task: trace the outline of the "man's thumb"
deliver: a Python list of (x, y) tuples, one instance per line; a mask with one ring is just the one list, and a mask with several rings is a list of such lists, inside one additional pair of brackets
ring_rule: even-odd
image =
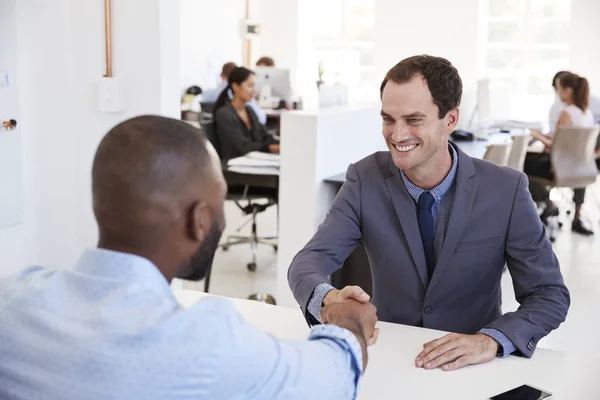
[(350, 286), (345, 289), (347, 289), (346, 298), (352, 298), (360, 302), (368, 302), (370, 299), (369, 295), (361, 288), (358, 286)]

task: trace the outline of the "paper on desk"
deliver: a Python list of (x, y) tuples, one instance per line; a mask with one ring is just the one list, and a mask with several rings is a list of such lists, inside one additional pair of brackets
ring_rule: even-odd
[(261, 152), (251, 152), (246, 155), (246, 157), (253, 159), (262, 160), (275, 161), (279, 162), (280, 160), (280, 155), (278, 154), (269, 153)]
[(257, 166), (253, 167), (249, 166), (234, 166), (228, 168), (227, 171), (243, 174), (269, 175), (279, 175), (279, 168), (271, 167), (263, 167)]
[[(253, 152), (248, 154), (248, 155), (232, 159), (228, 161), (228, 167), (264, 167), (279, 168), (280, 163), (278, 155), (272, 155), (264, 153)], [(273, 159), (273, 156), (278, 157)]]

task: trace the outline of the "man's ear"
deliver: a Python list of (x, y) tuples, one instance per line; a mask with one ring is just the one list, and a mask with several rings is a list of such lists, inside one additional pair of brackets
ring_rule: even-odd
[(447, 136), (448, 135), (453, 132), (456, 128), (457, 124), (459, 120), (459, 108), (457, 107), (447, 112), (445, 118), (444, 125), (444, 132)]
[(210, 216), (209, 209), (206, 203), (202, 202), (196, 202), (192, 204), (188, 213), (187, 230), (187, 234), (190, 239), (197, 242), (202, 243), (208, 233), (210, 226)]

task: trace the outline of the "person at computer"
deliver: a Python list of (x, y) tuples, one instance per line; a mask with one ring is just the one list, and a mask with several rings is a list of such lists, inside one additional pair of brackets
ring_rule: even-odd
[[(229, 62), (223, 65), (221, 75), (221, 84), (216, 88), (208, 90), (202, 95), (202, 101), (205, 102), (212, 103), (216, 102), (218, 98), (228, 87), (228, 78), (231, 73), (237, 66), (234, 62)], [(267, 121), (267, 114), (259, 105), (255, 98), (251, 98), (247, 103), (248, 106), (252, 108), (257, 117), (259, 122), (263, 125), (265, 125)], [(230, 99), (233, 94), (229, 92)]]
[[(558, 261), (547, 237), (528, 189), (527, 178), (522, 172), (470, 157), (447, 139), (458, 123), (462, 84), (458, 72), (447, 59), (423, 55), (405, 59), (389, 70), (381, 85), (383, 137), (390, 151), (375, 153), (348, 167), (346, 179), (324, 221), (308, 244), (294, 257), (288, 272), (290, 288), (310, 323), (329, 322), (321, 313), (322, 307), (351, 298), (364, 302), (371, 301), (377, 307), (379, 320), (455, 332), (424, 344), (423, 351), (416, 355), (415, 364), (419, 368), (451, 370), (513, 354), (531, 357), (539, 341), (564, 321), (570, 304), (570, 294), (564, 284)], [(360, 241), (364, 246), (372, 269), (373, 299), (359, 285), (337, 289), (331, 286), (328, 276), (338, 269)], [(516, 298), (520, 304), (518, 310), (503, 315), (501, 307), (501, 281), (505, 264), (511, 274)]]
[(210, 103), (214, 103), (227, 86), (228, 78), (230, 74), (237, 66), (234, 62), (226, 62), (222, 67), (220, 77), (221, 81), (219, 85), (215, 88), (206, 90), (202, 95), (202, 101)]
[[(587, 79), (570, 72), (562, 72), (558, 77), (557, 92), (560, 102), (556, 109), (562, 109), (550, 135), (545, 135), (535, 129), (531, 131), (533, 137), (543, 142), (547, 151), (543, 153), (528, 153), (525, 161), (524, 170), (527, 175), (553, 180), (553, 174), (549, 151), (552, 146), (552, 135), (562, 126), (567, 127), (594, 128), (594, 118), (589, 107), (589, 85)], [(576, 188), (574, 192), (573, 200), (575, 205), (575, 211), (572, 226), (572, 231), (587, 236), (594, 233), (590, 227), (586, 226), (581, 217), (581, 212), (585, 197), (586, 188)], [(550, 216), (558, 216), (558, 208), (550, 199), (548, 188), (540, 184), (532, 182), (530, 188), (534, 201), (545, 202), (546, 206), (540, 218), (544, 221)], [(552, 123), (556, 110), (551, 109), (550, 118)]]
[(274, 60), (272, 57), (264, 56), (260, 58), (257, 61), (255, 65), (258, 67), (270, 67), (274, 68), (276, 65)]
[(260, 330), (245, 320), (225, 298), (208, 298), (185, 310), (178, 302), (169, 285), (174, 277), (192, 280), (203, 279), (211, 263), (225, 224), (224, 209), (226, 187), (217, 155), (198, 130), (183, 122), (156, 116), (142, 116), (120, 123), (104, 137), (97, 150), (92, 169), (93, 206), (99, 229), (98, 248), (85, 250), (74, 268), (55, 270), (36, 266), (0, 281), (0, 399), (273, 399), (354, 399), (367, 361), (367, 336), (376, 319), (375, 307), (354, 301), (329, 307), (324, 313), (331, 314), (331, 325), (314, 328), (306, 341), (282, 341)]
[(253, 151), (258, 151), (272, 153), (279, 153), (279, 142), (267, 132), (248, 103), (255, 96), (256, 78), (252, 71), (243, 67), (236, 67), (229, 76), (227, 88), (222, 92), (215, 104), (213, 111), (217, 135), (219, 139), (222, 158), (226, 160), (242, 156)]

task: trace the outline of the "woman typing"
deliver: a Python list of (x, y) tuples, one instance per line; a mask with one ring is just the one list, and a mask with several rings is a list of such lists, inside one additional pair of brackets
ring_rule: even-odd
[(254, 74), (251, 70), (241, 67), (237, 67), (229, 75), (227, 88), (222, 92), (216, 102), (213, 113), (215, 120), (216, 130), (220, 143), (222, 159), (226, 160), (242, 156), (253, 151), (279, 153), (279, 142), (272, 137), (260, 123), (255, 113), (246, 103), (254, 99), (256, 82)]
[[(584, 78), (572, 73), (565, 73), (560, 75), (557, 89), (557, 93), (561, 101), (566, 105), (559, 118), (555, 129), (550, 128), (552, 132), (561, 127), (594, 128), (593, 116), (588, 106), (589, 102), (589, 82)], [(551, 135), (545, 135), (538, 131), (532, 130), (532, 136), (544, 143), (548, 152), (541, 154), (528, 154), (525, 163), (524, 170), (527, 175), (549, 179), (553, 179), (553, 175), (549, 152), (553, 143)], [(548, 189), (536, 182), (530, 182), (530, 190), (535, 201), (545, 201), (546, 207), (541, 216), (543, 221), (550, 216), (558, 215), (558, 209), (550, 199)], [(574, 189), (575, 214), (572, 225), (572, 231), (586, 235), (592, 235), (593, 231), (585, 226), (581, 219), (581, 208), (584, 202), (586, 188)]]

